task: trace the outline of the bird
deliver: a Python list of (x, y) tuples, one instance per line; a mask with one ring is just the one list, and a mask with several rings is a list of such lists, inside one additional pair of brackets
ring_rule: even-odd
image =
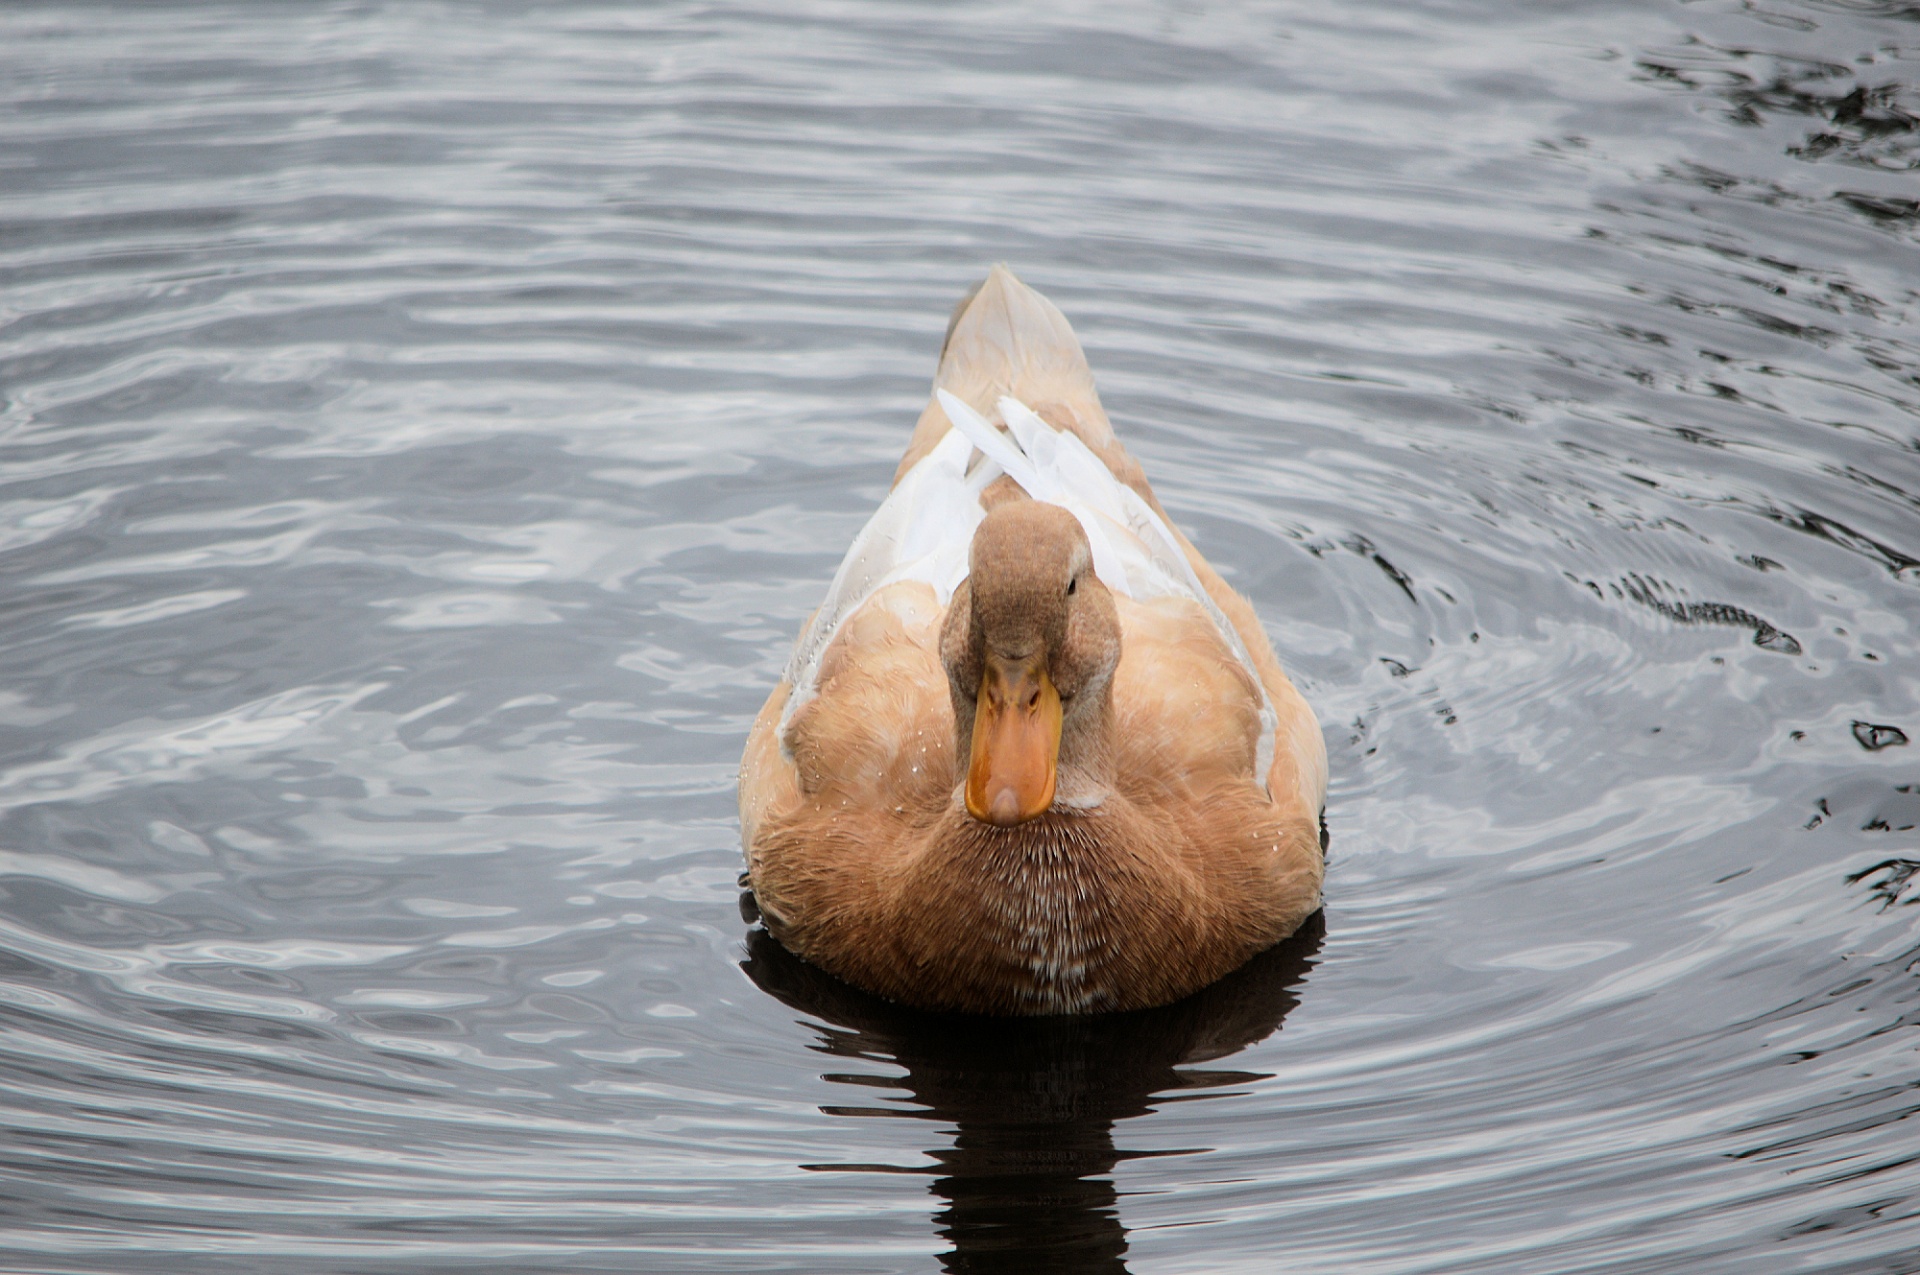
[(1294, 932), (1322, 906), (1327, 751), (1316, 715), (1283, 671), (1256, 614), (1170, 521), (1140, 466), (1114, 434), (1081, 344), (1060, 309), (999, 264), (953, 310), (933, 386), (884, 501), (855, 539), (748, 735), (739, 775), (740, 830), (753, 902), (770, 935), (800, 959), (861, 989), (918, 1009), (1011, 1017), (1103, 1013), (1166, 1005), (1204, 988)]

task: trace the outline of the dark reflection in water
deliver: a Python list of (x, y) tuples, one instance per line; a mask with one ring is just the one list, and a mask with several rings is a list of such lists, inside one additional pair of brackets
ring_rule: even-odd
[(852, 988), (792, 956), (760, 928), (750, 933), (744, 969), (760, 988), (828, 1025), (818, 1028), (822, 1050), (838, 1057), (896, 1064), (907, 1071), (898, 1079), (869, 1073), (827, 1073), (824, 1079), (856, 1087), (905, 1091), (913, 1105), (829, 1105), (822, 1111), (844, 1117), (912, 1117), (951, 1127), (951, 1139), (926, 1150), (937, 1168), (844, 1164), (806, 1165), (824, 1171), (935, 1174), (931, 1189), (944, 1203), (935, 1225), (951, 1247), (942, 1264), (955, 1275), (1002, 1275), (1038, 1271), (1086, 1273), (1126, 1271), (1127, 1239), (1110, 1173), (1122, 1160), (1181, 1152), (1129, 1152), (1115, 1145), (1115, 1123), (1153, 1111), (1155, 1104), (1188, 1099), (1270, 1078), (1264, 1073), (1193, 1066), (1220, 1061), (1276, 1032), (1299, 1000), (1296, 990), (1316, 963), (1326, 929), (1318, 912), (1298, 933), (1215, 985), (1171, 1006), (1128, 1014), (1019, 1019), (930, 1014), (904, 1008)]

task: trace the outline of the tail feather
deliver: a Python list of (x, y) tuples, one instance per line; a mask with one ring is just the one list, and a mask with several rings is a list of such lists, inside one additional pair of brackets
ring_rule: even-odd
[[(1011, 397), (1031, 406), (1049, 425), (1070, 430), (1098, 454), (1123, 453), (1119, 449), (1079, 341), (1061, 311), (1002, 264), (995, 266), (953, 311), (942, 349), (933, 389), (947, 391), (998, 425), (1000, 398)], [(936, 399), (924, 412), (895, 480), (932, 449), (950, 425)]]
[(1006, 395), (1037, 408), (1066, 409), (1081, 426), (1096, 426), (1110, 436), (1112, 429), (1101, 407), (1090, 368), (1077, 337), (1061, 311), (1038, 292), (1026, 286), (1004, 265), (995, 265), (985, 279), (955, 311), (943, 347), (935, 383), (990, 418), (996, 415), (998, 399)]

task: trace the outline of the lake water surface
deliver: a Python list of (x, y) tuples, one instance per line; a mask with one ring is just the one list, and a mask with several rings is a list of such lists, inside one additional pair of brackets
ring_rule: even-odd
[[(1905, 0), (924, 4), (10, 4), (0, 19), (0, 1266), (30, 1272), (1471, 1272), (1912, 1272), (1920, 1269), (1920, 697), (1920, 11)], [(1176, 518), (1258, 609), (1329, 737), (1331, 864), (1323, 921), (1192, 1002), (1137, 1016), (1008, 1024), (920, 1017), (848, 991), (785, 956), (743, 918), (732, 780), (747, 726), (907, 440), (952, 302), (1003, 259), (1077, 323), (1114, 419)]]

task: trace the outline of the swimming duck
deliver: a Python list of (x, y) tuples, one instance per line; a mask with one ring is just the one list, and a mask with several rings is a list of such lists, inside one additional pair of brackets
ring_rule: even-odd
[(1127, 1010), (1169, 1003), (1213, 982), (1293, 932), (1320, 906), (1327, 757), (1315, 715), (1284, 674), (1254, 613), (1172, 524), (1103, 411), (1081, 346), (1058, 308), (998, 266), (954, 311), (933, 388), (887, 497), (855, 541), (750, 733), (740, 771), (740, 817), (751, 887), (769, 933), (801, 958), (863, 989), (921, 1008), (1016, 1016)]

